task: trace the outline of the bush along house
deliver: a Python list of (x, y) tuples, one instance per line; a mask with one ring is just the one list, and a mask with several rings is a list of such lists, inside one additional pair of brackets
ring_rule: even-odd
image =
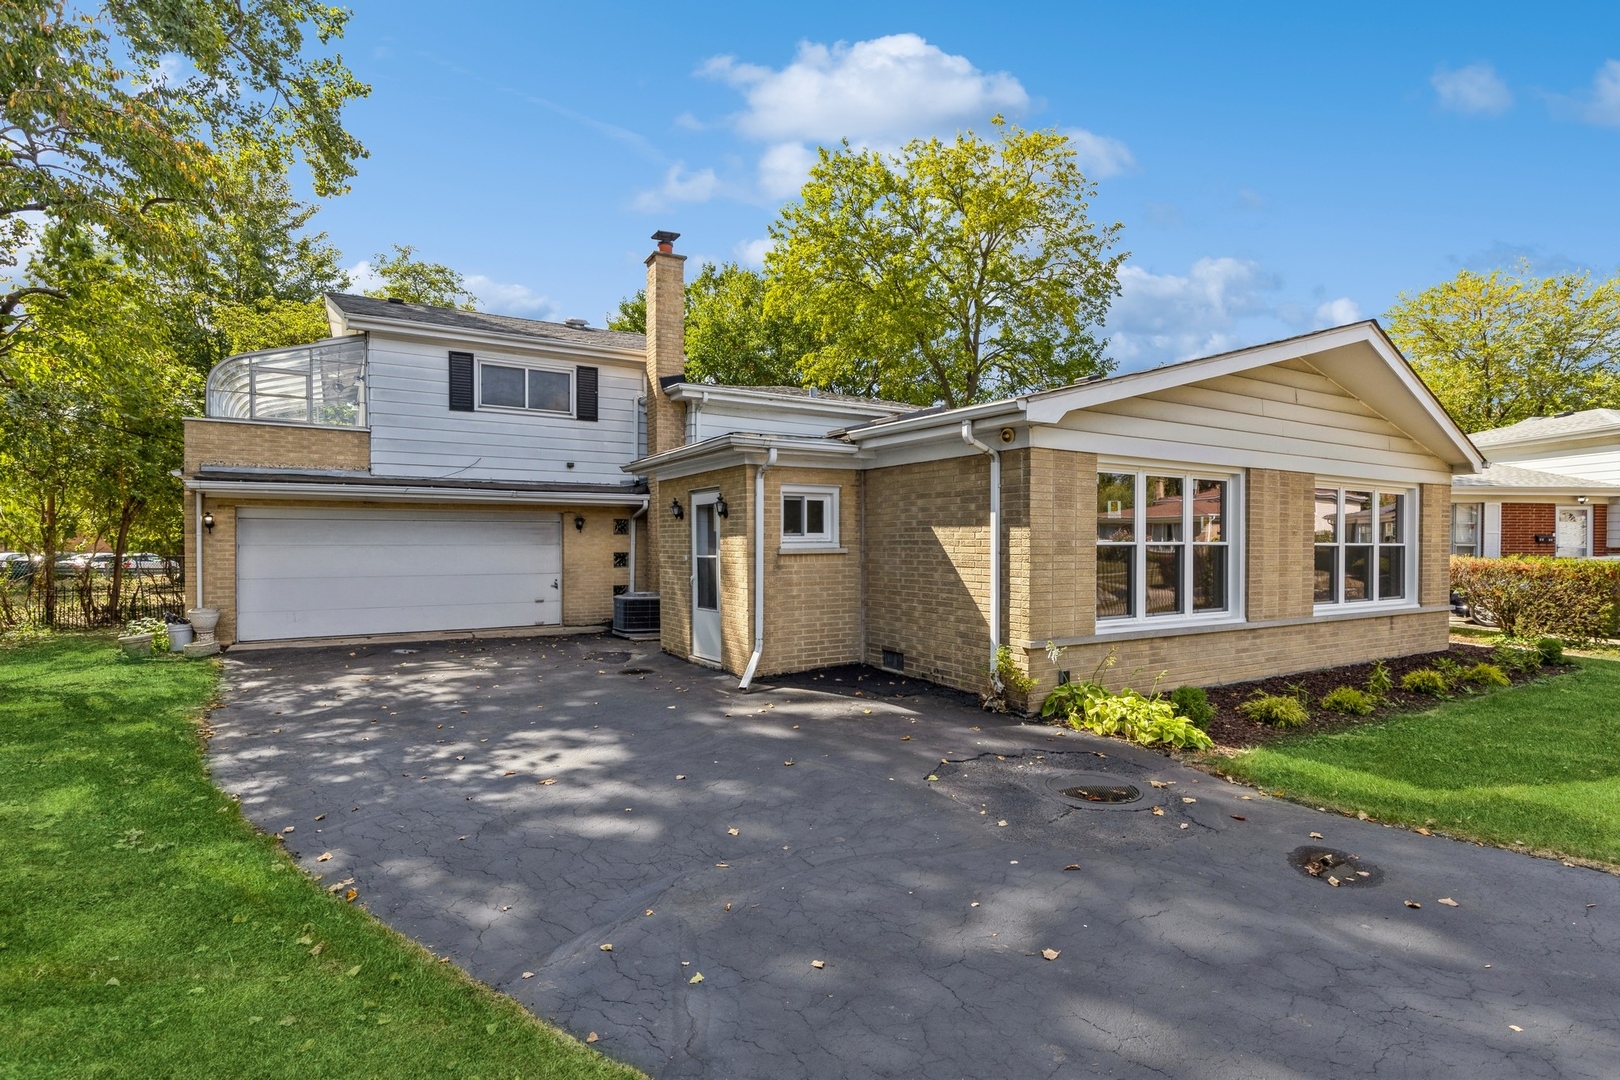
[[(1168, 669), (1175, 683), (1215, 684), (1445, 648), (1453, 477), (1478, 473), (1484, 461), (1374, 322), (1362, 322), (1229, 353), (963, 408), (928, 409), (787, 387), (718, 386), (684, 380), (683, 258), (663, 232), (648, 260), (646, 336), (343, 296), (328, 298), (334, 337), (304, 348), (229, 358), (210, 377), (208, 417), (187, 421), (188, 577), (221, 612), (224, 642), (539, 626), (604, 629), (618, 593), (656, 601), (663, 650), (751, 682), (775, 674), (845, 663), (869, 664), (969, 691), (983, 691), (999, 647), (1035, 684), (1014, 707), (1035, 706), (1070, 670), (1082, 679), (1113, 649), (1117, 676)], [(1057, 664), (1046, 655), (1049, 640), (1067, 649)]]
[(1620, 410), (1596, 409), (1527, 419), (1512, 425), (1475, 433), (1470, 438), (1491, 460), (1478, 475), (1457, 475), (1452, 486), (1452, 554), (1487, 557), (1531, 555), (1583, 558), (1620, 555), (1620, 545), (1610, 547), (1608, 523), (1620, 506)]

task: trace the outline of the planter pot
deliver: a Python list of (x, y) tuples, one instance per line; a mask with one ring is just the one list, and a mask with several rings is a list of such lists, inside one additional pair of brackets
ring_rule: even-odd
[(169, 640), (169, 651), (175, 653), (182, 652), (185, 646), (193, 641), (193, 629), (189, 623), (170, 623), (167, 628)]
[(222, 649), (217, 641), (209, 642), (194, 642), (183, 647), (182, 652), (186, 658), (199, 658), (219, 655)]
[(198, 608), (187, 611), (187, 618), (196, 635), (195, 640), (198, 644), (214, 643), (214, 633), (220, 618), (220, 613), (217, 609), (205, 608)]
[(144, 634), (127, 635), (118, 637), (118, 644), (126, 655), (134, 657), (150, 656), (152, 652), (153, 635), (149, 633)]

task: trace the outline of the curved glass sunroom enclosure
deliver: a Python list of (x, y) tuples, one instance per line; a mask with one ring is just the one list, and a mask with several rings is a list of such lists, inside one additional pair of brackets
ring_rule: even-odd
[(206, 411), (208, 417), (305, 423), (326, 426), (361, 428), (366, 426), (366, 339), (357, 335), (324, 340), (311, 345), (262, 351), (227, 357), (210, 372), (207, 382)]

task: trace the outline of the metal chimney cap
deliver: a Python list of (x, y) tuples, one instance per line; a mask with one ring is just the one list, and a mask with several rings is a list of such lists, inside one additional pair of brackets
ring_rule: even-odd
[(681, 234), (674, 232), (660, 230), (651, 235), (651, 239), (661, 244), (672, 244)]

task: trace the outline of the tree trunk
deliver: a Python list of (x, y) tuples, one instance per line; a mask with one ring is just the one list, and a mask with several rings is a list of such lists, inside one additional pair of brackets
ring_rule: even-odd
[(54, 565), (59, 544), (56, 497), (53, 492), (46, 495), (43, 519), (43, 560), (40, 570), (44, 577), (42, 612), (45, 626), (54, 628), (56, 619), (56, 573)]
[(140, 500), (133, 497), (126, 497), (122, 505), (114, 545), (111, 580), (109, 590), (108, 610), (111, 617), (115, 622), (122, 622), (121, 613), (124, 557), (127, 547), (128, 535), (135, 517), (140, 507)]

